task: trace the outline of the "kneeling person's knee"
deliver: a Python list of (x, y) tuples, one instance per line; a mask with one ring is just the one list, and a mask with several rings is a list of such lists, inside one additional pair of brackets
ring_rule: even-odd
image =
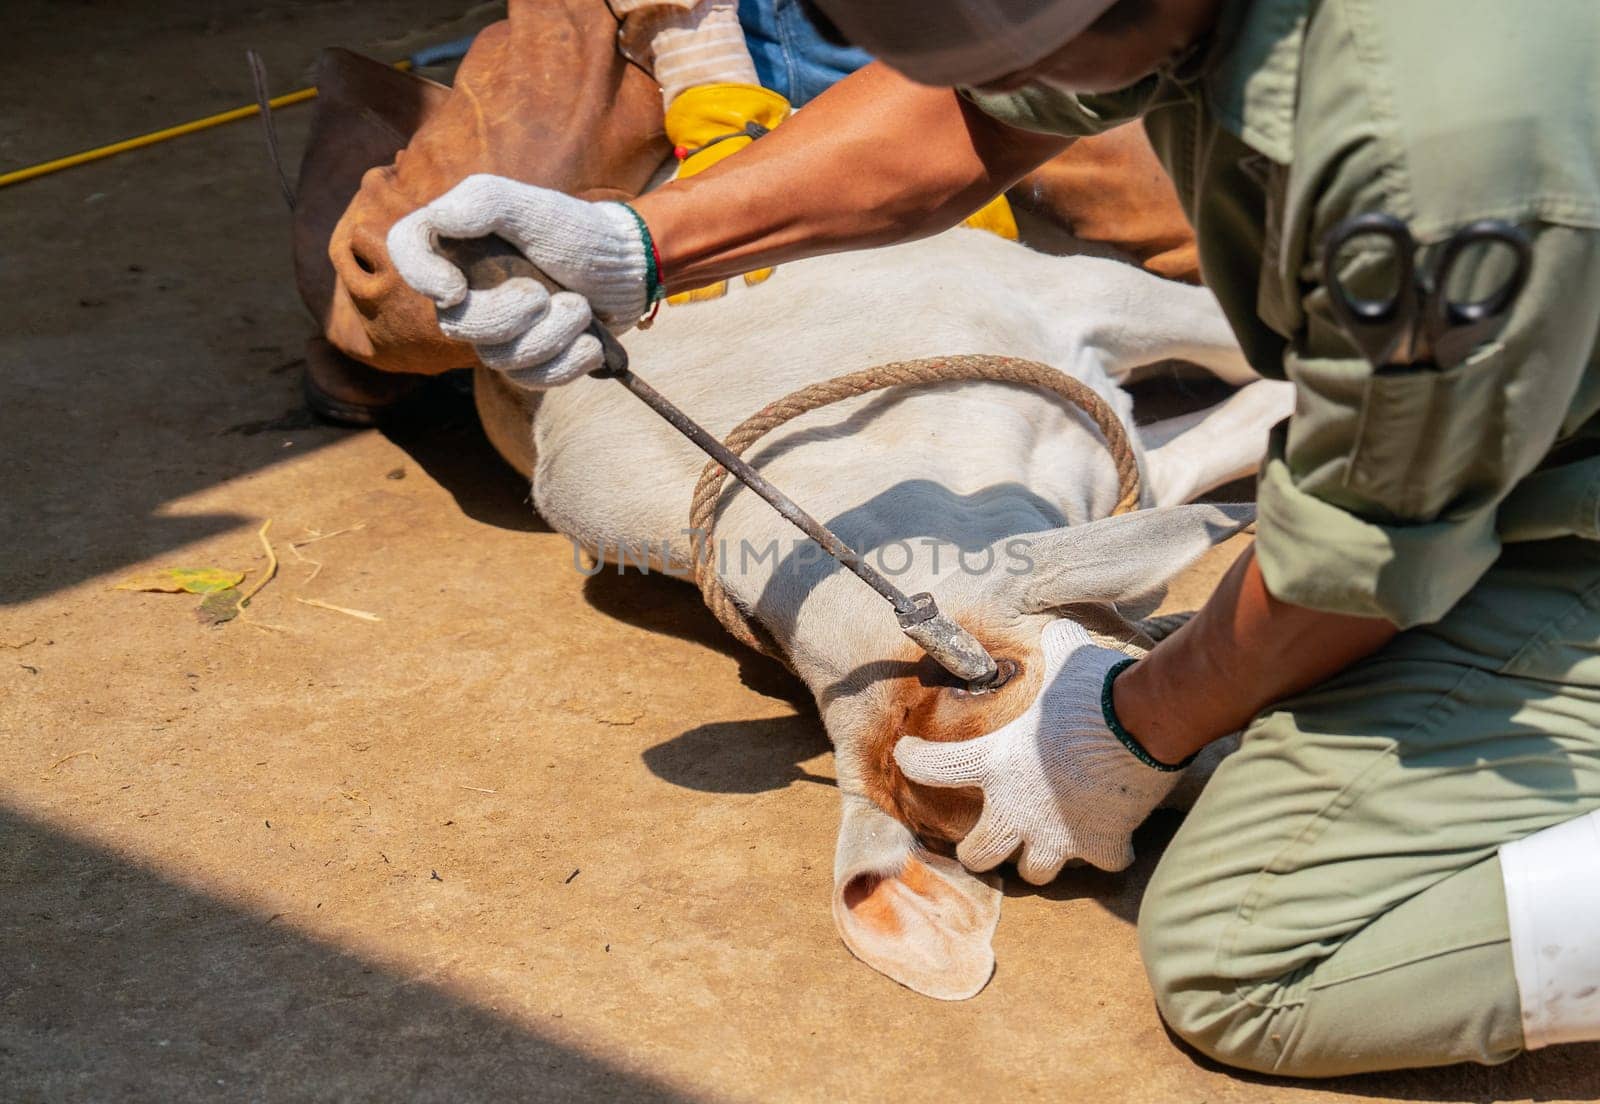
[(1278, 983), (1253, 980), (1245, 984), (1225, 960), (1222, 945), (1225, 926), (1234, 909), (1208, 904), (1194, 887), (1177, 885), (1159, 869), (1141, 905), (1138, 927), (1141, 954), (1158, 1009), (1171, 1031), (1196, 1050), (1225, 1065), (1263, 1072), (1292, 1073), (1282, 1064), (1290, 1056), (1281, 1030)]

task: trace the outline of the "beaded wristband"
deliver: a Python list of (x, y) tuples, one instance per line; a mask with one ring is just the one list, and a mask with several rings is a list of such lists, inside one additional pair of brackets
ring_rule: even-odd
[(1148, 753), (1135, 737), (1122, 725), (1115, 712), (1113, 693), (1113, 685), (1116, 678), (1137, 661), (1132, 657), (1118, 662), (1110, 668), (1104, 680), (1101, 699), (1103, 718), (1111, 733), (1143, 764), (1158, 771), (1171, 773), (1181, 771), (1194, 762), (1197, 753), (1174, 765), (1161, 762)]

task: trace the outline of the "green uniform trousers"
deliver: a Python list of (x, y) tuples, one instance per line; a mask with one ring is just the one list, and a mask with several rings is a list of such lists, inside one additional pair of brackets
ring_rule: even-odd
[(1470, 1061), (1500, 1063), (1521, 1052), (1523, 1040), (1497, 849), (1504, 844), (1600, 807), (1600, 543), (1573, 538), (1506, 545), (1496, 565), (1440, 623), (1404, 632), (1382, 651), (1254, 720), (1238, 752), (1223, 763), (1165, 854), (1146, 895), (1139, 921), (1141, 949), (1160, 1008), (1173, 1030), (1200, 1050), (1226, 1064), (1291, 1076), (1323, 1076)]

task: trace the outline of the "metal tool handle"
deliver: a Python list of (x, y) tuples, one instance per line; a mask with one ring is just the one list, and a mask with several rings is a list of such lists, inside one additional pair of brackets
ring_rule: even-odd
[[(996, 684), (1001, 668), (976, 638), (957, 622), (941, 614), (931, 594), (906, 595), (834, 533), (801, 508), (760, 473), (631, 370), (626, 351), (604, 325), (596, 321), (588, 328), (601, 342), (605, 364), (593, 375), (618, 381), (744, 485), (774, 507), (777, 512), (890, 603), (903, 631), (948, 671), (976, 690)], [(532, 278), (554, 293), (562, 288), (517, 250), (496, 236), (477, 239), (441, 239), (438, 251), (463, 271), (471, 288), (487, 289), (515, 277)]]
[[(1444, 243), (1430, 278), (1424, 323), (1434, 362), (1443, 370), (1465, 361), (1472, 352), (1499, 331), (1524, 289), (1532, 267), (1532, 241), (1521, 228), (1500, 220), (1487, 219), (1475, 221), (1457, 231)], [(1475, 300), (1455, 301), (1448, 296), (1454, 270), (1470, 248), (1497, 245), (1506, 246), (1513, 261), (1510, 276), (1487, 295)]]
[[(496, 287), (513, 278), (527, 278), (536, 281), (552, 293), (567, 290), (546, 274), (512, 245), (496, 235), (469, 239), (441, 238), (438, 243), (438, 252), (458, 267), (466, 277), (469, 287), (480, 290)], [(609, 329), (597, 320), (592, 321), (587, 331), (600, 342), (605, 366), (594, 375), (615, 376), (628, 369), (628, 354)]]
[[(1391, 215), (1372, 211), (1343, 220), (1328, 232), (1322, 246), (1322, 277), (1332, 311), (1346, 333), (1377, 370), (1391, 366), (1402, 345), (1407, 343), (1415, 324), (1416, 272), (1415, 243), (1404, 223)], [(1396, 272), (1393, 293), (1380, 298), (1360, 298), (1350, 292), (1339, 272), (1340, 256), (1347, 246), (1362, 239), (1381, 239), (1389, 243), (1395, 255)]]

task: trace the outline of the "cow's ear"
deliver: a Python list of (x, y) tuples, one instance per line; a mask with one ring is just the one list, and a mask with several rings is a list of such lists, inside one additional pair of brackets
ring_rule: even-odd
[(1066, 528), (1006, 540), (1002, 559), (997, 559), (1014, 579), (1015, 604), (1022, 612), (1035, 613), (1070, 605), (1116, 603), (1127, 609), (1140, 607), (1142, 599), (1158, 596), (1165, 583), (1215, 545), (1240, 531), (1254, 520), (1254, 505), (1206, 505), (1187, 505), (1139, 511)]
[(862, 796), (846, 795), (836, 858), (833, 913), (841, 938), (857, 958), (912, 990), (942, 1000), (966, 1000), (982, 990), (995, 970), (992, 938), (999, 919), (1002, 898), (997, 878), (979, 878), (954, 860), (928, 852), (911, 831)]

